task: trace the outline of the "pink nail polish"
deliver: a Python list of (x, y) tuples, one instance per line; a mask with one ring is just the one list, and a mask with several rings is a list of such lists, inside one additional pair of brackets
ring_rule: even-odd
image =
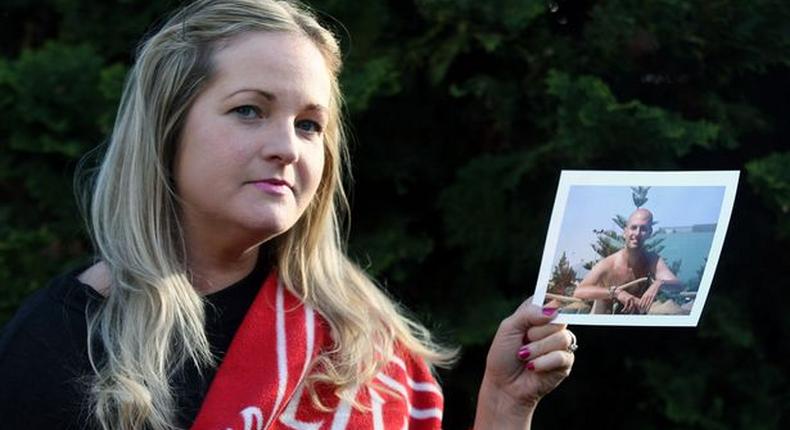
[(543, 314), (547, 316), (551, 316), (555, 314), (557, 312), (558, 308), (548, 307), (544, 307), (542, 311)]
[(531, 353), (527, 345), (521, 347), (518, 351), (517, 356), (518, 354), (519, 359), (524, 360), (529, 357)]
[(535, 367), (533, 363), (532, 362), (528, 362), (526, 365), (526, 368), (530, 371), (534, 371), (535, 369)]

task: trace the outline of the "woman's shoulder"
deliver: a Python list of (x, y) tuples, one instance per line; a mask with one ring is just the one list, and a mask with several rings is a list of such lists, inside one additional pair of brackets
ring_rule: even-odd
[(0, 329), (0, 387), (0, 421), (15, 429), (15, 423), (26, 428), (42, 428), (46, 427), (73, 428), (85, 418), (81, 414), (85, 401), (83, 385), (91, 370), (87, 355), (87, 329), (86, 314), (100, 297), (91, 288), (77, 280), (77, 275), (85, 268), (80, 268), (52, 279), (47, 286), (38, 290), (25, 301), (11, 320)]
[(84, 271), (86, 267), (82, 267), (53, 278), (45, 287), (38, 290), (26, 299), (12, 318), (0, 330), (0, 364), (8, 359), (8, 355), (18, 351), (17, 346), (54, 346), (66, 341), (85, 337), (86, 312), (102, 298), (98, 293), (78, 279), (78, 275)]
[(81, 271), (77, 271), (76, 280), (82, 284), (89, 287), (102, 296), (106, 296), (111, 282), (111, 276), (109, 268), (106, 263), (99, 261), (92, 265)]

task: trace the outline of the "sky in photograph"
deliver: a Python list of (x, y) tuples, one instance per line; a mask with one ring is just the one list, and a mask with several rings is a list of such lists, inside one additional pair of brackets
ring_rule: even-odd
[[(579, 185), (570, 187), (567, 203), (563, 216), (557, 249), (553, 264), (558, 262), (563, 251), (566, 251), (571, 265), (575, 266), (582, 261), (594, 260), (599, 258), (590, 245), (597, 240), (593, 230), (608, 229), (622, 231), (612, 220), (617, 214), (627, 217), (635, 210), (631, 188), (627, 186), (589, 186)], [(712, 224), (717, 223), (725, 190), (724, 186), (656, 186), (649, 189), (647, 196), (648, 200), (644, 207), (653, 212), (655, 224), (654, 230), (664, 227), (683, 227), (698, 224)]]

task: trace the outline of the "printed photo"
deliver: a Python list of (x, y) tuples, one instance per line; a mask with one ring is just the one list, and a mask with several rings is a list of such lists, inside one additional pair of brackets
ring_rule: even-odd
[(578, 324), (693, 326), (697, 324), (709, 290), (728, 225), (738, 180), (738, 172), (632, 172), (564, 171), (561, 176), (533, 303), (559, 308), (558, 322)]

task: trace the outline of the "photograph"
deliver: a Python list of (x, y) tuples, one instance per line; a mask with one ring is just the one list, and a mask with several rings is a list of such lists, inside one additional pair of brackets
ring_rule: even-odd
[(697, 324), (709, 290), (731, 213), (739, 172), (646, 172), (564, 171), (561, 176), (533, 303), (559, 310), (561, 322), (581, 324), (693, 326)]

